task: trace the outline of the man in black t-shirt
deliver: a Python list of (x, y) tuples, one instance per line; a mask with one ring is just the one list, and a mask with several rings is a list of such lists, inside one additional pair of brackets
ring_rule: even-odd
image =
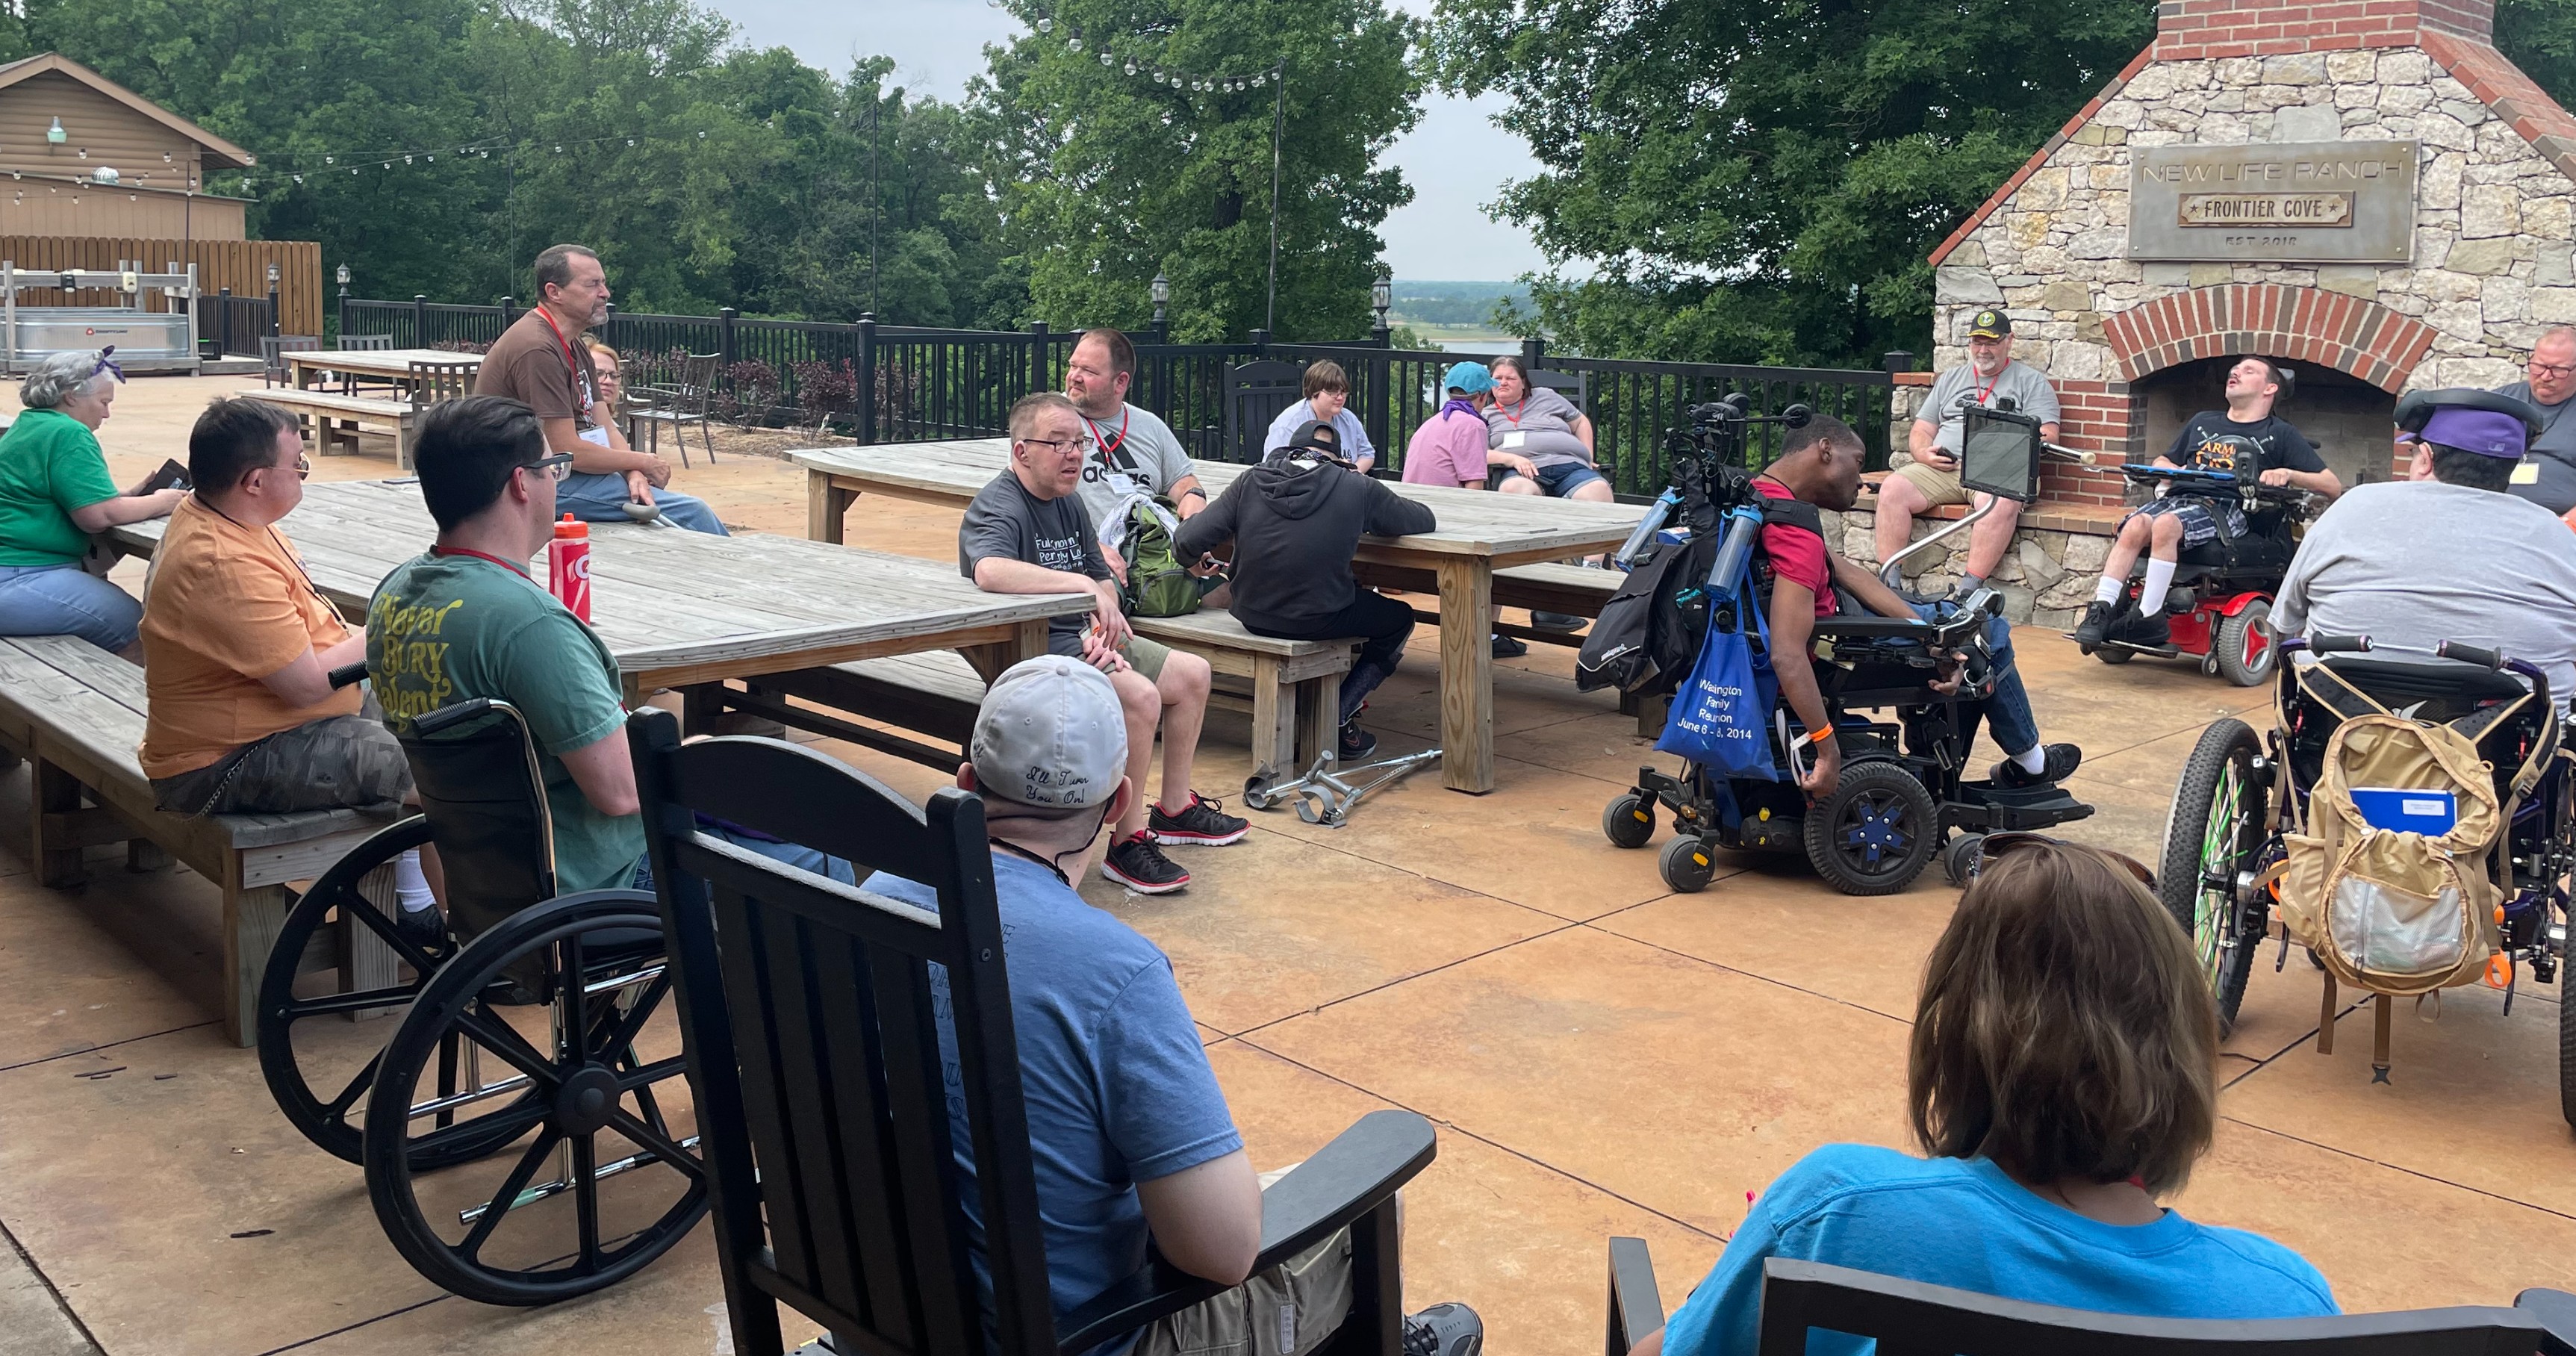
[[(2095, 598), (2073, 635), (2086, 654), (2101, 644), (2126, 586), (2129, 572), (2142, 552), (2152, 551), (2140, 593), (2137, 618), (2122, 639), (2143, 645), (2164, 644), (2170, 635), (2163, 613), (2182, 548), (2215, 540), (2240, 538), (2248, 533), (2246, 519), (2237, 499), (2170, 493), (2136, 509), (2122, 522), (2117, 541), (2108, 553)], [(2251, 450), (2261, 464), (2260, 483), (2308, 490), (2332, 499), (2343, 486), (2305, 436), (2272, 412), (2282, 388), (2281, 370), (2268, 359), (2248, 355), (2231, 367), (2226, 384), (2227, 409), (2200, 412), (2186, 423), (2167, 452), (2155, 459), (2158, 466), (2233, 472), (2239, 450)]]
[[(1093, 593), (1099, 601), (1089, 617), (1057, 618), (1050, 623), (1049, 649), (1102, 669), (1120, 696), (1128, 726), (1128, 776), (1140, 790), (1120, 820), (1102, 864), (1103, 876), (1140, 893), (1165, 893), (1186, 886), (1190, 875), (1162, 854), (1160, 845), (1221, 846), (1242, 840), (1249, 824), (1191, 790), (1190, 781), (1213, 674), (1208, 661), (1134, 634), (1077, 487), (1094, 443), (1077, 408), (1063, 395), (1040, 393), (1023, 398), (1010, 412), (1010, 463), (968, 506), (959, 533), (960, 572), (988, 592), (1042, 594)], [(1142, 792), (1159, 724), (1163, 737), (1161, 797), (1149, 803)]]

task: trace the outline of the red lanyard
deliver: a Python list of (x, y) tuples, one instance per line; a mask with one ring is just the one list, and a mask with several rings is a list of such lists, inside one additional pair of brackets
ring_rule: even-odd
[(571, 343), (548, 312), (541, 305), (535, 312), (555, 334), (563, 348), (569, 370), (575, 384), (579, 401), (579, 409), (585, 414), (593, 407), (593, 400), (588, 385), (583, 380), (583, 367), (574, 354)]
[(2004, 372), (2010, 365), (2010, 358), (1980, 390), (1975, 393), (1975, 403), (1981, 407), (1987, 405), (1987, 397), (1991, 394)]
[(1518, 403), (1517, 409), (1506, 409), (1498, 400), (1494, 408), (1516, 427), (1521, 423), (1521, 413), (1526, 411), (1529, 402), (1529, 398), (1526, 394), (1522, 401)]
[(1108, 465), (1108, 457), (1122, 446), (1128, 431), (1130, 415), (1122, 403), (1121, 422), (1116, 436), (1105, 436), (1102, 432), (1100, 425), (1085, 415), (1083, 420), (1091, 430), (1104, 465)]
[(523, 578), (533, 579), (525, 569), (493, 555), (477, 550), (444, 546), (432, 546), (430, 554), (435, 557), (470, 557), (486, 561), (509, 570)]

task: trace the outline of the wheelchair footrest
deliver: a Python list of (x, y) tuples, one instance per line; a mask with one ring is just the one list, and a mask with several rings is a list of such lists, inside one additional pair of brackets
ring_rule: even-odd
[(1957, 799), (1944, 807), (1944, 818), (1949, 826), (1987, 832), (2039, 829), (2092, 816), (2095, 808), (2076, 799), (2061, 786), (2051, 785), (2023, 788), (2000, 787), (1990, 782), (1966, 782), (1959, 785)]

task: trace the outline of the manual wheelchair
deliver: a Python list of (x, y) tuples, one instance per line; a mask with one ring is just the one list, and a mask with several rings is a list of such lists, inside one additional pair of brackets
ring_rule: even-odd
[[(318, 879), (289, 914), (262, 978), (256, 1031), (262, 1073), (283, 1114), (317, 1147), (363, 1167), (370, 1202), (397, 1251), (425, 1277), (457, 1295), (496, 1305), (541, 1305), (607, 1287), (647, 1265), (683, 1237), (708, 1207), (665, 970), (661, 913), (653, 893), (621, 888), (557, 895), (547, 794), (536, 747), (519, 712), (505, 702), (479, 699), (436, 709), (401, 727), (423, 811), (374, 834)], [(390, 882), (395, 857), (434, 844), (446, 881), (448, 935), (424, 947), (395, 927)], [(362, 977), (331, 993), (297, 984), (306, 952), (339, 936), (347, 950), (340, 973)], [(387, 1015), (393, 1030), (379, 1044), (356, 1018)], [(355, 665), (331, 675), (336, 686), (364, 676)]]
[(2255, 686), (2272, 676), (2277, 660), (2267, 622), (2274, 597), (2297, 551), (2299, 529), (2317, 512), (2318, 498), (2309, 491), (2260, 484), (2260, 452), (2249, 444), (2239, 449), (2233, 472), (2127, 463), (2120, 468), (2131, 483), (2154, 486), (2157, 497), (2192, 496), (2205, 502), (2212, 514), (2240, 519), (2247, 529), (2241, 534), (2221, 532), (2216, 539), (2182, 549), (2163, 612), (2167, 635), (2144, 635), (2137, 610), (2147, 559), (2143, 553), (2133, 569), (2108, 633), (2092, 654), (2104, 664), (2119, 664), (2141, 655), (2163, 658), (2198, 657), (2205, 673), (2218, 674), (2237, 686)]
[[(2287, 856), (2283, 835), (2307, 825), (2309, 798), (2319, 782), (2327, 740), (2341, 719), (2384, 711), (2451, 727), (2470, 738), (2494, 773), (2507, 818), (2505, 852), (2485, 855), (2502, 899), (2497, 921), (2499, 953), (2489, 963), (2489, 983), (2504, 989), (2506, 1014), (2524, 971), (2536, 982), (2559, 984), (2561, 1112), (2576, 1127), (2576, 1003), (2566, 1002), (2571, 870), (2576, 872), (2576, 787), (2546, 677), (2536, 666), (2486, 650), (2443, 642), (2426, 651), (2374, 643), (2369, 637), (2278, 637), (2273, 644), (2286, 660), (2305, 650), (2319, 662), (2280, 665), (2276, 723), (2263, 735), (2232, 717), (2207, 727), (2187, 760), (2174, 796), (2157, 876), (2159, 896), (2196, 945), (2225, 1029), (2234, 1026), (2260, 945), (2273, 930), (2271, 870)], [(2375, 1015), (2374, 1079), (2385, 1082), (2389, 1071), (2390, 1005), (2382, 996)], [(2320, 1049), (2331, 1049), (2333, 989), (2329, 986)], [(2291, 942), (2284, 931), (2274, 968), (2285, 962)], [(2391, 652), (2434, 662), (2377, 657)]]
[[(1802, 852), (1819, 875), (1846, 895), (1881, 895), (1906, 889), (1941, 851), (1949, 879), (1964, 882), (1984, 833), (2036, 829), (2087, 817), (2094, 811), (2054, 784), (2015, 789), (1965, 777), (1978, 719), (1969, 702), (1991, 696), (2003, 599), (1989, 588), (1958, 603), (1937, 605), (1931, 619), (1857, 615), (1853, 604), (1814, 625), (1814, 669), (1844, 763), (1835, 789), (1813, 805), (1797, 783), (1805, 730), (1783, 700), (1771, 712), (1773, 781), (1726, 777), (1687, 759), (1678, 774), (1642, 767), (1635, 786), (1603, 809), (1604, 836), (1620, 848), (1643, 848), (1654, 835), (1656, 806), (1671, 813), (1678, 836), (1663, 849), (1658, 865), (1666, 885), (1681, 893), (1703, 890), (1716, 875), (1715, 850)], [(1693, 570), (1710, 577), (1706, 608), (1768, 608), (1766, 597), (1726, 597), (1716, 581), (1735, 577), (1732, 562), (1750, 543), (1760, 515), (1742, 512), (1741, 428), (1755, 422), (1739, 401), (1694, 409), (1695, 429), (1674, 442), (1675, 488), (1666, 495), (1704, 538), (1722, 514), (1730, 523), (1709, 564), (1687, 556)], [(2036, 496), (2040, 447), (2035, 419), (1999, 415), (1971, 425), (1962, 458), (1962, 482), (1997, 497), (1908, 550), (1920, 550), (1973, 525), (2005, 498), (2027, 503)], [(1891, 589), (1900, 577), (1902, 555), (1882, 569)], [(1775, 420), (1796, 427), (1805, 413), (1794, 405)], [(1935, 686), (1954, 663), (1957, 684), (1947, 691)], [(1661, 522), (1650, 517), (1623, 557)], [(1892, 711), (1894, 719), (1871, 719), (1860, 711)]]

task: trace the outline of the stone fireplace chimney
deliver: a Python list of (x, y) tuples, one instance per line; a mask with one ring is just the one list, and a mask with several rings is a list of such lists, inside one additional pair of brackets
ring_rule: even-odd
[[(2016, 357), (2048, 375), (2065, 409), (2059, 441), (2090, 456), (2091, 465), (2049, 463), (2039, 510), (2115, 519), (2127, 492), (2115, 464), (2158, 455), (2192, 412), (2220, 405), (2220, 373), (2236, 355), (2265, 355), (2295, 370), (2297, 394), (2278, 411), (2315, 441), (2347, 483), (2390, 478), (2393, 403), (2408, 389), (2514, 383), (2541, 333), (2576, 317), (2576, 121), (2492, 47), (2493, 0), (2162, 0), (2157, 38), (1936, 250), (1935, 366), (1963, 362), (1967, 316), (1992, 305), (2012, 316)], [(2072, 576), (2035, 590), (2034, 612), (2043, 622), (2069, 615), (2090, 583)]]

